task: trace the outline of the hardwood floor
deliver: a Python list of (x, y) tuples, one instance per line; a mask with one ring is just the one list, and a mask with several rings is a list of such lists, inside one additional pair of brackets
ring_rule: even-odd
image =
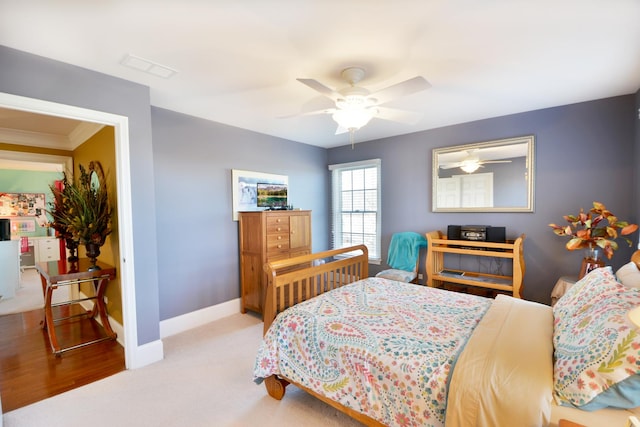
[[(110, 340), (65, 352), (58, 358), (51, 353), (47, 333), (41, 328), (41, 322), (44, 317), (43, 309), (0, 316), (0, 389), (3, 412), (7, 412), (101, 379), (125, 370), (124, 349), (116, 341)], [(103, 336), (103, 328), (92, 319), (77, 318), (55, 325), (59, 343), (65, 346)]]

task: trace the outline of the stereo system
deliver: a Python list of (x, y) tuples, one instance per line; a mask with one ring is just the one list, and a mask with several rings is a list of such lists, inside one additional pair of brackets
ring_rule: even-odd
[(482, 225), (449, 225), (447, 229), (447, 238), (450, 240), (487, 241), (488, 242), (502, 243), (506, 242), (506, 232), (505, 227), (497, 227)]

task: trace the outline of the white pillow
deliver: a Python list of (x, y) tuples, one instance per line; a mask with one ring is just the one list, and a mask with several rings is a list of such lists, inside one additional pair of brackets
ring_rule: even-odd
[(624, 265), (619, 269), (615, 273), (617, 280), (625, 286), (631, 288), (640, 288), (640, 271), (634, 262), (630, 261), (630, 262)]

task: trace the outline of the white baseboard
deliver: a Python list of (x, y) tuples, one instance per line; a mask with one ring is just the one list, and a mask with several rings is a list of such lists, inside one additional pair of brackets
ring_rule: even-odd
[(131, 353), (132, 357), (132, 360), (127, 360), (127, 369), (138, 369), (156, 362), (161, 361), (164, 357), (164, 352), (162, 340), (157, 340), (136, 347)]
[[(160, 322), (160, 339), (152, 342), (137, 346), (131, 353), (133, 360), (127, 360), (127, 369), (133, 369), (140, 368), (163, 359), (164, 353), (162, 339), (203, 325), (211, 322), (240, 312), (240, 298), (229, 301), (165, 320)], [(118, 335), (117, 340), (124, 348), (124, 329), (122, 325), (109, 316), (109, 321), (112, 328)], [(93, 302), (83, 301), (82, 306), (89, 311), (93, 307)], [(98, 316), (95, 320), (101, 323)]]
[(160, 322), (160, 339), (201, 326), (205, 324), (240, 312), (240, 298), (229, 301), (165, 320)]
[(166, 337), (198, 327), (208, 323), (240, 312), (240, 298), (236, 299), (169, 319), (160, 322), (160, 339), (137, 347), (132, 353), (135, 360), (128, 361), (127, 365), (129, 369), (134, 369), (142, 367), (158, 361), (162, 360), (164, 356), (163, 344), (161, 340)]

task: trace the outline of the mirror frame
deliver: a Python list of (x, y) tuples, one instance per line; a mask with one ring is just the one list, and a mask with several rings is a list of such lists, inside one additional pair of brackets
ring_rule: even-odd
[[(460, 145), (432, 149), (432, 212), (534, 212), (534, 197), (535, 169), (534, 154), (535, 138), (533, 134), (525, 136)], [(437, 206), (439, 170), (440, 166), (438, 159), (441, 154), (478, 149), (508, 145), (521, 143), (527, 143), (527, 152), (525, 162), (527, 181), (527, 185), (526, 206), (483, 207), (440, 208)]]

